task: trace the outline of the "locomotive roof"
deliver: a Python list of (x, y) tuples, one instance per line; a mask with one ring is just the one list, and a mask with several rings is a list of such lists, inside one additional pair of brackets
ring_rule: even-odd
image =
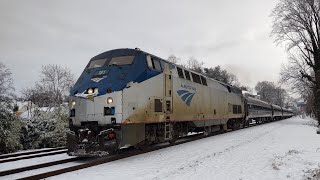
[(273, 108), (280, 110), (291, 112), (291, 110), (285, 108), (277, 105), (266, 102), (259, 99), (258, 99), (251, 97), (246, 97), (248, 101), (248, 104), (258, 105), (266, 107), (270, 107), (271, 104)]
[(281, 110), (283, 108), (277, 105), (273, 104), (272, 104), (273, 107), (278, 109)]
[(138, 48), (133, 49), (129, 48), (118, 48), (120, 49), (115, 49), (104, 52), (98, 55), (93, 57), (90, 61), (94, 60), (107, 58), (119, 56), (125, 56), (136, 55), (141, 52), (145, 54), (150, 55), (159, 59), (167, 63), (171, 64), (180, 68), (185, 69), (193, 73), (206, 77), (206, 78), (221, 84), (222, 85), (227, 86), (240, 90), (239, 88), (232, 85), (228, 84), (225, 83), (209, 77), (205, 75), (194, 71), (186, 68), (182, 66), (168, 61), (164, 59), (150, 53), (143, 51)]
[(271, 107), (271, 104), (270, 104), (266, 102), (255, 98), (249, 97), (247, 97), (248, 103), (249, 104), (257, 105), (265, 107)]
[(141, 52), (140, 50), (136, 49), (123, 48), (121, 49), (117, 49), (111, 50), (101, 53), (97, 55), (92, 58), (91, 59), (90, 61), (99, 59), (103, 59), (112, 57), (121, 56), (127, 56), (136, 55)]
[[(90, 61), (94, 60), (107, 58), (121, 56), (129, 56), (136, 55), (142, 52), (143, 53), (147, 55), (150, 55), (159, 59), (165, 62), (189, 71), (196, 74), (206, 77), (206, 78), (221, 84), (222, 85), (227, 86), (240, 90), (239, 88), (231, 85), (206, 76), (202, 74), (186, 68), (182, 66), (168, 61), (162, 58), (147, 52), (143, 51), (138, 48), (133, 49), (129, 48), (118, 48), (120, 49), (115, 49), (104, 52), (97, 55), (90, 59)], [(272, 104), (266, 102), (255, 98), (249, 97), (247, 97), (249, 103), (251, 102), (252, 104), (261, 105), (268, 107), (271, 105), (273, 106), (281, 109), (282, 107)], [(290, 110), (283, 108), (283, 110), (287, 110), (290, 111)]]

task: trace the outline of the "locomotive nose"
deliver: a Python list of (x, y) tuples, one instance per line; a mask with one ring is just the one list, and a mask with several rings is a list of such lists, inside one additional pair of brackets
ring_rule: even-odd
[(98, 125), (104, 126), (107, 125), (112, 125), (121, 123), (122, 119), (122, 91), (117, 91), (119, 92), (114, 92), (94, 97), (89, 97), (91, 96), (85, 97), (70, 97), (70, 117), (74, 125), (79, 126), (86, 122), (98, 122)]

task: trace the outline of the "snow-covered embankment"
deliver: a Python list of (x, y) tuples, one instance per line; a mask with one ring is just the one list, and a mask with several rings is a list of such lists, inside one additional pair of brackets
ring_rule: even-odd
[(207, 138), (184, 144), (140, 155), (85, 169), (53, 177), (53, 179), (132, 179), (236, 179), (304, 179), (313, 176), (320, 168), (320, 135), (316, 134), (315, 120), (309, 119), (302, 119), (298, 117), (294, 117), (289, 119), (262, 125)]

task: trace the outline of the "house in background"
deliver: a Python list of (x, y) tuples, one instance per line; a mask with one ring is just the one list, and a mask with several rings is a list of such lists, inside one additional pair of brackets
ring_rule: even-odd
[(300, 113), (305, 113), (306, 111), (306, 102), (302, 101), (298, 101), (297, 103), (297, 107)]
[(16, 104), (18, 107), (18, 111), (17, 109), (16, 114), (18, 117), (22, 117), (22, 115), (26, 116), (26, 114), (31, 117), (31, 109), (35, 108), (35, 104), (30, 101), (25, 101), (27, 102), (17, 102)]
[(42, 114), (50, 112), (54, 112), (55, 110), (59, 110), (64, 112), (62, 113), (68, 113), (68, 103), (64, 103), (62, 104), (58, 107), (39, 107), (30, 101), (25, 101), (27, 102), (17, 102), (18, 109), (16, 112), (17, 117), (21, 118), (23, 120), (28, 120), (35, 116), (38, 116)]

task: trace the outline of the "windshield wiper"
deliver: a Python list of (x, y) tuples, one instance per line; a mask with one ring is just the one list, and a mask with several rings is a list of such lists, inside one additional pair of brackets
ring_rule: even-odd
[(116, 63), (111, 63), (113, 64), (109, 64), (109, 66), (120, 66)]

